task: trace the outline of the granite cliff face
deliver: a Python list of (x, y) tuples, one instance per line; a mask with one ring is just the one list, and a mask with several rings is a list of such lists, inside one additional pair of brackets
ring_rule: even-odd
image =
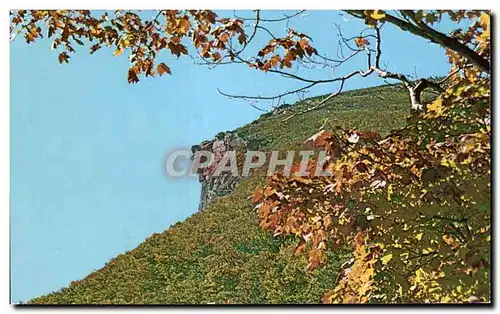
[[(218, 197), (227, 195), (232, 192), (241, 179), (239, 176), (234, 176), (229, 172), (223, 172), (218, 176), (213, 175), (224, 155), (228, 151), (237, 151), (237, 156), (238, 170), (241, 170), (245, 152), (248, 150), (257, 150), (260, 146), (260, 140), (251, 139), (252, 136), (237, 133), (236, 131), (218, 133), (213, 140), (203, 142), (199, 145), (192, 146), (191, 150), (193, 154), (197, 151), (211, 151), (214, 157), (214, 162), (209, 166), (198, 171), (199, 177), (199, 181), (202, 185), (199, 208), (197, 209), (200, 211), (204, 210), (208, 204)], [(284, 104), (266, 113), (261, 115), (260, 118), (250, 124), (254, 125), (271, 116), (286, 114), (292, 106), (288, 104)]]
[(247, 149), (247, 142), (243, 139), (235, 132), (227, 132), (225, 133), (219, 133), (216, 138), (210, 141), (203, 141), (200, 145), (196, 145), (191, 148), (193, 154), (197, 151), (210, 151), (213, 155), (213, 161), (210, 166), (202, 169), (198, 171), (199, 177), (199, 181), (202, 186), (201, 191), (200, 202), (198, 210), (201, 211), (205, 209), (208, 204), (218, 197), (226, 195), (232, 192), (241, 179), (239, 176), (234, 176), (228, 171), (223, 171), (219, 176), (214, 176), (215, 170), (221, 161), (224, 155), (228, 151), (234, 151), (244, 153)]

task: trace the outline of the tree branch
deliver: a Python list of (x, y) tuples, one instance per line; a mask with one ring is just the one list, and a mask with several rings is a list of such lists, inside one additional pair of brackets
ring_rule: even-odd
[(416, 20), (414, 11), (409, 10), (401, 10), (402, 14), (408, 17), (414, 21), (416, 25), (412, 24), (408, 22), (386, 13), (385, 16), (385, 21), (386, 21), (397, 26), (401, 29), (412, 33), (418, 36), (422, 37), (451, 50), (466, 58), (477, 65), (483, 70), (489, 73), (491, 68), (490, 62), (482, 57), (464, 44), (455, 39), (435, 30), (424, 23)]

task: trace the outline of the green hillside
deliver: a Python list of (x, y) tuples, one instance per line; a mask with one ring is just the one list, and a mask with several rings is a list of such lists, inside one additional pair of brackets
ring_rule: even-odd
[[(154, 234), (133, 250), (111, 260), (101, 269), (57, 292), (31, 300), (28, 304), (163, 304), (182, 303), (187, 304), (227, 303), (318, 303), (325, 292), (334, 287), (340, 264), (349, 257), (350, 251), (329, 252), (327, 265), (311, 272), (306, 271), (307, 259), (304, 253), (299, 257), (292, 256), (296, 240), (292, 238), (277, 237), (259, 228), (255, 211), (248, 197), (263, 180), (259, 175), (241, 181), (233, 193), (214, 202), (205, 211), (197, 213), (159, 234)], [(298, 147), (321, 127), (327, 117), (330, 124), (367, 130), (375, 130), (384, 133), (403, 125), (410, 106), (405, 91), (396, 86), (385, 86), (345, 92), (331, 101), (323, 109), (306, 113), (283, 123), (283, 119), (293, 111), (301, 111), (306, 104), (298, 103), (282, 114), (262, 116), (252, 123), (238, 129), (237, 133), (254, 146), (263, 149), (293, 149)]]

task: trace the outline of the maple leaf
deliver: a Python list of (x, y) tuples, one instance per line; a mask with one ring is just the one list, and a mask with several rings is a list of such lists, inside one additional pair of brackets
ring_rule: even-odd
[(381, 261), (383, 265), (387, 265), (392, 258), (394, 256), (390, 253), (386, 255), (381, 258)]
[(309, 43), (307, 39), (308, 38), (303, 37), (305, 38), (302, 38), (299, 42), (300, 47), (305, 50), (309, 45)]
[(69, 63), (69, 61), (70, 57), (68, 56), (66, 52), (63, 52), (59, 54), (58, 59), (59, 63), (62, 64), (63, 62), (68, 63)]
[(384, 18), (385, 18), (385, 13), (384, 13), (380, 10), (374, 10), (370, 15), (371, 18), (376, 20), (380, 20)]
[(257, 189), (251, 197), (251, 202), (254, 204), (261, 201), (263, 196), (262, 190), (261, 189)]
[(329, 131), (322, 130), (320, 131), (309, 138), (303, 143), (313, 142), (311, 143), (315, 146), (322, 146), (326, 143), (326, 139), (331, 138), (331, 137), (333, 134), (333, 133)]
[(381, 137), (379, 133), (371, 131), (363, 131), (358, 133), (361, 139), (368, 140), (381, 140)]
[(438, 19), (436, 15), (436, 14), (431, 13), (427, 13), (425, 17), (427, 23), (431, 24), (431, 25), (435, 23), (435, 21), (436, 23)]
[(157, 71), (160, 76), (161, 76), (165, 73), (171, 75), (171, 71), (169, 67), (164, 63), (161, 63), (157, 65)]
[(322, 250), (316, 249), (314, 249), (310, 251), (309, 256), (309, 263), (307, 267), (307, 270), (311, 271), (317, 268), (322, 264), (324, 263), (324, 254)]
[(122, 54), (124, 51), (124, 49), (122, 48), (118, 48), (113, 54), (114, 56), (118, 56)]
[(138, 78), (137, 74), (133, 68), (130, 68), (128, 71), (128, 75), (127, 79), (129, 83), (135, 83), (139, 82), (139, 78)]
[(356, 39), (355, 37), (355, 43), (357, 46), (358, 47), (363, 48), (368, 45), (370, 45), (370, 42), (365, 38), (361, 37), (357, 37)]
[(223, 32), (219, 37), (219, 40), (224, 43), (228, 42), (230, 36), (229, 35), (227, 32)]
[(294, 251), (293, 255), (296, 256), (300, 255), (305, 249), (306, 245), (306, 243), (302, 238), (294, 250)]
[(443, 115), (444, 109), (443, 102), (441, 98), (438, 98), (430, 104), (427, 105), (427, 111), (430, 113), (426, 116), (431, 116), (434, 118), (439, 117)]
[(358, 142), (360, 137), (357, 133), (352, 133), (348, 138), (348, 142), (349, 142), (354, 144)]
[(180, 35), (186, 34), (189, 29), (191, 25), (188, 17), (186, 16), (179, 20), (178, 19), (177, 29), (177, 33), (182, 34)]

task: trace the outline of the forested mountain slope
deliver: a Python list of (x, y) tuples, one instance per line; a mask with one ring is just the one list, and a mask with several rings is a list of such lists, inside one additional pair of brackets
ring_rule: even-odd
[[(259, 227), (256, 213), (248, 197), (264, 179), (256, 175), (241, 181), (232, 193), (216, 200), (204, 210), (172, 226), (162, 233), (152, 235), (135, 249), (120, 255), (108, 262), (106, 266), (56, 292), (31, 300), (28, 304), (161, 304), (182, 303), (187, 304), (226, 303), (320, 303), (325, 292), (335, 286), (340, 265), (350, 257), (351, 250), (329, 252), (324, 266), (312, 271), (305, 270), (308, 263), (306, 254), (295, 257), (293, 252), (298, 240), (290, 237), (276, 237)], [(409, 100), (406, 92), (397, 86), (384, 86), (345, 92), (333, 99), (322, 109), (305, 113), (285, 122), (282, 121), (292, 113), (302, 111), (305, 105), (304, 101), (288, 107), (281, 113), (265, 114), (251, 124), (239, 128), (236, 132), (253, 146), (265, 150), (283, 150), (296, 149), (325, 123), (327, 117), (329, 124), (364, 130), (374, 130), (386, 134), (391, 130), (402, 126), (409, 111)]]

